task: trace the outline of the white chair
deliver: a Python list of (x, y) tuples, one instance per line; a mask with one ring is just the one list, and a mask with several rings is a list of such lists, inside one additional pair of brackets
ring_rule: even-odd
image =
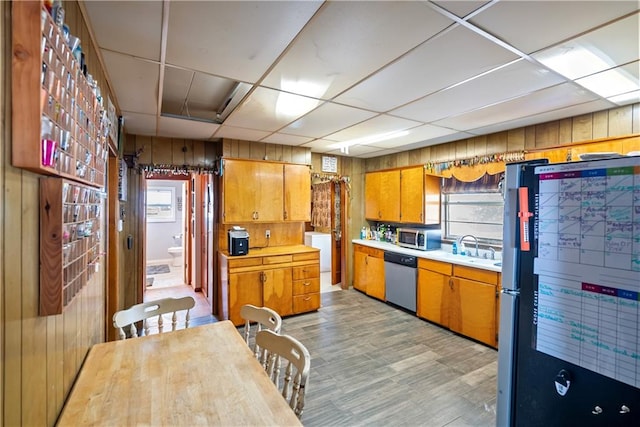
[[(295, 414), (300, 418), (302, 414), (304, 404), (305, 390), (310, 370), (310, 354), (304, 345), (294, 338), (288, 335), (280, 335), (268, 330), (262, 330), (256, 334), (256, 343), (266, 355), (267, 364), (265, 370), (277, 387), (282, 387), (282, 396), (289, 402), (289, 406), (293, 409)], [(282, 358), (286, 359), (289, 363), (286, 367), (284, 377), (281, 383), (279, 379)]]
[(251, 304), (247, 304), (241, 307), (240, 314), (245, 321), (244, 334), (245, 341), (252, 350), (258, 359), (260, 355), (259, 347), (255, 344), (255, 340), (253, 346), (251, 345), (252, 335), (251, 323), (256, 323), (256, 325), (254, 336), (260, 331), (264, 329), (270, 330), (280, 334), (282, 324), (282, 320), (279, 314), (273, 310), (267, 307), (257, 307)]
[(133, 306), (128, 309), (116, 312), (113, 317), (113, 325), (118, 330), (120, 339), (126, 339), (125, 327), (129, 326), (130, 336), (132, 338), (138, 337), (138, 332), (135, 323), (143, 320), (143, 327), (144, 335), (148, 335), (155, 316), (157, 320), (157, 325), (158, 333), (162, 333), (164, 326), (163, 314), (172, 313), (171, 324), (171, 331), (176, 330), (178, 322), (177, 312), (186, 310), (184, 327), (188, 328), (190, 319), (189, 310), (195, 306), (195, 299), (190, 296), (179, 298), (168, 298), (145, 302)]

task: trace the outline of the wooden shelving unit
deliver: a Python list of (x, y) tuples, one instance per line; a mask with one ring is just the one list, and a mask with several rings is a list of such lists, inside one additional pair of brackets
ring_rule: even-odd
[(41, 178), (40, 184), (40, 315), (44, 316), (62, 313), (64, 309), (87, 283), (96, 270), (100, 255), (103, 214), (103, 195), (98, 189), (72, 181), (58, 178)]
[(13, 139), (12, 150), (12, 165), (41, 174), (52, 175), (75, 180), (97, 187), (104, 187), (106, 164), (108, 152), (107, 139), (102, 125), (107, 119), (97, 96), (96, 83), (86, 78), (63, 35), (42, 3), (35, 1), (12, 2), (13, 49), (12, 66), (12, 105), (13, 109), (12, 120)]

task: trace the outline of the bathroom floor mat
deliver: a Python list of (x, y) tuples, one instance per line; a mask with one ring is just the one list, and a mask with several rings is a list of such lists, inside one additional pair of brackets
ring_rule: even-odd
[(146, 267), (146, 274), (149, 275), (161, 274), (170, 273), (170, 268), (168, 264), (161, 264), (159, 265), (151, 265)]

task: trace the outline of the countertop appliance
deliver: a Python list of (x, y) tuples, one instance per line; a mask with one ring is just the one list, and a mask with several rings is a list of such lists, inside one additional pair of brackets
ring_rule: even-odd
[(441, 248), (441, 229), (427, 229), (405, 228), (397, 228), (397, 243), (399, 246), (421, 250), (436, 250)]
[(565, 425), (640, 426), (640, 301), (640, 157), (622, 158), (547, 165), (540, 161), (507, 165), (504, 188), (505, 202), (498, 364), (497, 426), (561, 426)]
[(384, 256), (385, 284), (385, 297), (386, 301), (412, 312), (416, 313), (417, 283), (417, 257), (408, 255), (385, 251)]
[(247, 255), (249, 252), (249, 235), (246, 229), (238, 226), (233, 226), (228, 232), (228, 251), (230, 255), (234, 256), (243, 255)]

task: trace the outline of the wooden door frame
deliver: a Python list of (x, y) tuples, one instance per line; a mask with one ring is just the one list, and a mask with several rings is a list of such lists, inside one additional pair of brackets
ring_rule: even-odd
[(339, 183), (340, 187), (341, 231), (341, 251), (340, 255), (341, 261), (341, 289), (345, 290), (349, 290), (349, 284), (347, 278), (349, 269), (348, 266), (347, 247), (346, 240), (349, 235), (348, 228), (348, 206), (347, 187), (344, 181), (340, 180)]

